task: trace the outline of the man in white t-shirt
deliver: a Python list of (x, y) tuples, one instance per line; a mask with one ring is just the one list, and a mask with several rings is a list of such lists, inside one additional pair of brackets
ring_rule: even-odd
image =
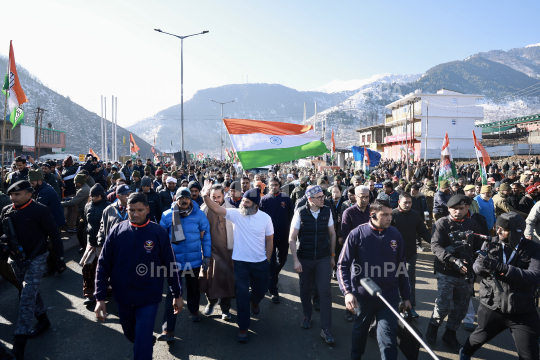
[(209, 195), (212, 185), (212, 181), (205, 181), (205, 185), (202, 191), (203, 200), (208, 208), (216, 214), (232, 222), (233, 226), (233, 235), (234, 241), (232, 258), (234, 262), (234, 268), (236, 291), (237, 315), (237, 322), (239, 329), (237, 341), (243, 343), (247, 342), (247, 336), (250, 323), (250, 307), (253, 315), (258, 315), (260, 311), (259, 303), (263, 299), (268, 288), (269, 272), (269, 262), (271, 258), (273, 249), (273, 236), (274, 232), (271, 217), (259, 210), (260, 198), (260, 192), (258, 188), (248, 190), (244, 194), (238, 209), (227, 209), (218, 205), (210, 199)]
[(295, 270), (299, 273), (300, 283), (300, 298), (302, 303), (304, 316), (301, 326), (305, 329), (310, 329), (313, 310), (311, 302), (311, 290), (314, 278), (320, 295), (320, 307), (321, 337), (329, 344), (334, 344), (335, 340), (331, 332), (332, 320), (331, 278), (333, 269), (335, 265), (335, 252), (336, 236), (332, 212), (329, 207), (324, 205), (325, 196), (320, 185), (308, 187), (306, 191), (308, 202), (297, 209), (292, 219), (289, 240), (289, 244), (294, 263)]

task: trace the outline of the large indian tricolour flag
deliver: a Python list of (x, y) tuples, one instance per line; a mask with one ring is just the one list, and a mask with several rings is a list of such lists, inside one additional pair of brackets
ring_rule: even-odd
[(28, 100), (20, 84), (17, 72), (12, 42), (10, 40), (10, 47), (8, 64), (8, 68), (6, 74), (2, 91), (5, 96), (7, 91), (9, 112), (8, 117), (12, 124), (13, 130), (24, 118), (23, 104), (29, 101)]
[(290, 161), (323, 154), (329, 152), (326, 146), (315, 132), (312, 126), (270, 121), (239, 119), (225, 119), (223, 120), (228, 131), (235, 151), (244, 169), (248, 169)]

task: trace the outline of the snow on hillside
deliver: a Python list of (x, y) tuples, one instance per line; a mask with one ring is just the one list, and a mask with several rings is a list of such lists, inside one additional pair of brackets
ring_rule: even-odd
[(345, 81), (339, 80), (334, 80), (327, 84), (326, 84), (311, 91), (316, 91), (328, 93), (332, 93), (358, 90), (367, 86), (369, 86), (375, 83), (409, 83), (417, 80), (422, 74), (412, 74), (408, 75), (384, 73), (375, 75), (367, 79), (358, 79)]
[(526, 48), (536, 47), (540, 46), (540, 43), (536, 44), (527, 45)]

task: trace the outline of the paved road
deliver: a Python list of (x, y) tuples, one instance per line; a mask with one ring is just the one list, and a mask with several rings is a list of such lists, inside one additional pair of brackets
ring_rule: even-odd
[[(219, 306), (211, 317), (203, 317), (200, 323), (190, 323), (187, 310), (182, 311), (177, 320), (176, 341), (171, 347), (159, 341), (154, 348), (154, 359), (348, 359), (350, 355), (350, 337), (352, 325), (343, 319), (344, 310), (343, 297), (336, 282), (332, 282), (333, 304), (333, 331), (337, 341), (335, 345), (330, 347), (320, 338), (319, 317), (315, 311), (312, 329), (306, 331), (300, 327), (302, 312), (298, 292), (298, 278), (292, 266), (291, 255), (280, 277), (281, 304), (273, 305), (268, 298), (262, 301), (260, 316), (252, 317), (249, 344), (238, 344), (235, 340), (237, 331), (234, 300), (232, 322), (221, 321)], [(103, 324), (96, 321), (92, 309), (88, 309), (82, 305), (82, 284), (81, 267), (77, 264), (80, 257), (73, 248), (66, 253), (69, 269), (62, 275), (43, 279), (42, 292), (53, 325), (49, 331), (36, 339), (29, 340), (27, 347), (27, 360), (50, 360), (133, 359), (132, 345), (122, 334), (114, 302), (108, 302), (109, 319)], [(436, 285), (432, 270), (433, 254), (423, 253), (419, 255), (417, 295), (418, 303), (417, 309), (421, 316), (415, 324), (424, 335), (436, 295)], [(17, 293), (11, 284), (3, 282), (0, 286), (0, 339), (6, 347), (10, 347), (17, 317)], [(510, 332), (506, 331), (477, 353), (475, 358), (504, 360), (517, 358)], [(380, 359), (376, 339), (368, 338), (366, 359)], [(440, 359), (457, 359), (458, 355), (451, 353), (442, 342), (434, 347)], [(159, 335), (163, 308), (162, 303), (154, 330)], [(469, 333), (462, 329), (458, 333), (459, 341), (464, 342)], [(430, 359), (429, 355), (422, 349), (419, 359)], [(201, 312), (207, 301), (201, 296)], [(479, 303), (475, 300), (476, 309)], [(439, 340), (443, 332), (441, 328)]]

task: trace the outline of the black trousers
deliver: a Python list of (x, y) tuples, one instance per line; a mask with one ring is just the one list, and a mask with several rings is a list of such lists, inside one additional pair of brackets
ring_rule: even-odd
[(478, 314), (478, 327), (469, 337), (463, 346), (463, 350), (466, 355), (471, 356), (481, 347), (507, 328), (511, 330), (520, 360), (539, 360), (539, 354), (540, 318), (536, 312), (521, 314), (503, 314), (498, 311), (489, 309), (480, 303)]

